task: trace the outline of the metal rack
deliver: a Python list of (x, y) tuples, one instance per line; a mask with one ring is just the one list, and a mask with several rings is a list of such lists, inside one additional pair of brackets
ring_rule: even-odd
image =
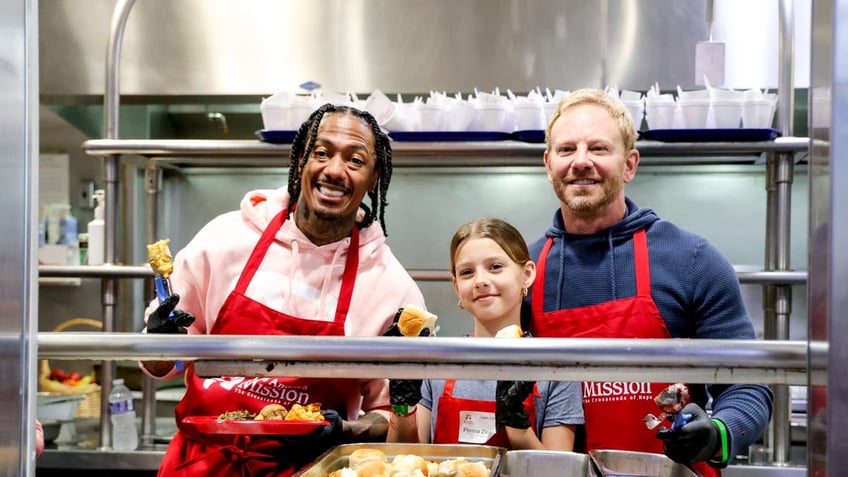
[[(319, 374), (323, 370), (346, 370), (345, 375), (405, 376), (411, 371), (425, 369), (418, 377), (431, 377), (428, 373), (438, 371), (440, 376), (460, 376), (469, 369), (503, 377), (527, 377), (527, 362), (534, 361), (546, 378), (559, 368), (583, 372), (613, 365), (609, 380), (656, 364), (655, 358), (666, 360), (658, 372), (686, 370), (708, 358), (718, 360), (703, 370), (704, 382), (713, 382), (720, 375), (723, 383), (743, 376), (748, 383), (754, 375), (722, 372), (758, 362), (757, 371), (773, 377), (765, 381), (779, 385), (807, 383), (806, 359), (813, 369), (827, 350), (809, 349), (807, 343), (726, 341), (714, 344), (722, 349), (710, 349), (711, 344), (688, 341), (673, 360), (667, 354), (671, 343), (627, 343), (625, 339), (607, 343), (561, 341), (560, 345), (574, 345), (599, 361), (585, 361), (585, 355), (570, 355), (567, 347), (555, 350), (577, 361), (558, 362), (552, 354), (537, 355), (542, 344), (522, 344), (518, 354), (515, 347), (492, 355), (482, 364), (457, 363), (453, 372), (441, 365), (427, 368), (425, 358), (404, 363), (375, 363), (377, 346), (353, 349), (353, 342), (335, 343), (333, 348), (323, 348), (321, 342), (306, 340), (312, 350), (321, 350), (326, 354), (316, 357), (317, 367), (303, 356), (282, 366), (267, 362), (250, 362), (258, 353), (266, 360), (285, 346), (262, 347), (271, 336), (245, 343), (238, 340), (236, 349), (210, 336), (150, 340), (138, 335), (125, 336), (116, 332), (104, 347), (105, 340), (75, 335), (74, 344), (50, 333), (40, 333), (39, 338), (40, 351), (46, 357), (70, 357), (104, 360), (101, 419), (101, 443), (107, 448), (111, 443), (108, 398), (112, 376), (111, 359), (175, 358), (180, 359), (222, 359), (217, 352), (224, 351), (224, 367), (206, 369), (208, 373), (229, 372), (260, 373), (269, 366)], [(90, 155), (104, 158), (106, 190), (105, 219), (105, 258), (108, 263), (116, 263), (115, 242), (118, 212), (119, 162), (124, 155), (141, 155), (149, 160), (147, 183), (152, 186), (148, 198), (148, 237), (154, 237), (156, 192), (162, 167), (221, 167), (280, 166), (291, 147), (252, 141), (169, 140), (119, 140), (119, 66), (124, 27), (135, 0), (118, 0), (113, 14), (106, 60), (106, 91), (104, 97), (104, 139), (86, 141), (82, 147)], [(788, 338), (788, 285), (805, 282), (806, 276), (788, 270), (788, 208), (793, 164), (806, 159), (810, 140), (792, 136), (792, 122), (780, 125), (785, 137), (766, 142), (734, 143), (667, 143), (640, 140), (636, 145), (643, 157), (642, 164), (669, 165), (716, 164), (760, 164), (764, 155), (769, 187), (768, 235), (766, 271), (739, 275), (753, 283), (769, 284), (779, 319), (766, 336), (779, 340)], [(394, 167), (460, 167), (540, 165), (543, 145), (511, 141), (476, 143), (393, 143)], [(40, 276), (82, 276), (102, 278), (103, 332), (114, 332), (117, 279), (151, 277), (147, 267), (121, 267), (110, 265), (99, 267), (40, 267)], [(442, 361), (481, 351), (478, 347), (490, 344), (442, 343), (443, 337), (426, 341), (439, 349), (420, 349), (425, 357), (436, 353)], [(792, 87), (790, 74), (781, 71), (781, 117), (792, 111)], [(152, 419), (147, 415), (155, 398), (152, 390), (145, 389), (143, 433), (152, 434)], [(387, 357), (392, 360), (406, 359), (412, 348), (405, 342), (401, 353)], [(438, 272), (420, 271), (419, 279), (442, 280)], [(790, 347), (792, 360), (772, 349), (773, 345)], [(775, 412), (775, 426), (787, 424), (788, 416)], [(776, 461), (783, 462), (789, 448), (775, 450)], [(791, 29), (781, 27), (781, 40), (791, 37)], [(361, 362), (353, 367), (350, 356), (358, 356)], [(595, 350), (579, 348), (588, 345), (601, 346)], [(499, 351), (493, 342), (486, 352)], [(186, 347), (199, 347), (186, 355)], [(630, 352), (648, 346), (635, 356)], [(775, 404), (784, 403), (780, 394)]]
[[(114, 188), (117, 192), (117, 164), (123, 156), (142, 156), (149, 162), (146, 172), (148, 185), (147, 224), (149, 237), (157, 237), (155, 213), (162, 168), (179, 167), (252, 167), (281, 166), (290, 151), (290, 145), (266, 143), (254, 140), (141, 140), (97, 139), (84, 142), (83, 149), (91, 156), (106, 158), (107, 177), (115, 178)], [(804, 161), (809, 148), (809, 139), (796, 137), (785, 137), (765, 142), (673, 143), (640, 140), (636, 145), (643, 157), (642, 164), (665, 165), (722, 164), (769, 164), (776, 157), (791, 157), (793, 162)], [(449, 143), (443, 142), (394, 142), (394, 167), (476, 167), (539, 166), (545, 145), (514, 141)], [(92, 267), (43, 267), (39, 269), (41, 276), (102, 278), (104, 282), (103, 292), (104, 318), (114, 317), (114, 280), (124, 278), (148, 278), (153, 276), (148, 266), (117, 266), (107, 265)], [(784, 270), (783, 271), (738, 272), (741, 283), (787, 286), (806, 282), (806, 273)], [(117, 193), (107, 193), (107, 221), (111, 218), (112, 227), (107, 227), (107, 257), (114, 261), (114, 226), (117, 216)], [(448, 271), (410, 270), (413, 279), (425, 281), (449, 280)], [(143, 433), (150, 436), (155, 433), (154, 422), (144, 412)], [(155, 395), (151, 392), (144, 392), (144, 411), (155, 409)], [(640, 365), (638, 359), (622, 356), (622, 361)], [(630, 368), (627, 373), (611, 372), (610, 379), (617, 375), (633, 375)], [(363, 369), (348, 369), (358, 375)], [(773, 384), (803, 384), (796, 381)], [(301, 367), (320, 374), (318, 369)], [(103, 330), (114, 331), (113, 324)], [(228, 369), (239, 369), (231, 363)]]

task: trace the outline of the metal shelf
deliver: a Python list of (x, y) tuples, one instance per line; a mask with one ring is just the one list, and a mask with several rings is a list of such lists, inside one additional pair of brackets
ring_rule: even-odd
[[(83, 148), (90, 156), (135, 155), (144, 156), (159, 164), (183, 167), (284, 167), (291, 148), (289, 144), (273, 144), (252, 140), (93, 139), (84, 142)], [(513, 141), (491, 142), (393, 142), (393, 167), (480, 167), (503, 166), (539, 166), (546, 145)], [(642, 157), (641, 164), (648, 165), (753, 164), (765, 153), (781, 153), (800, 154), (799, 160), (804, 160), (811, 144), (808, 137), (781, 137), (773, 141), (753, 142), (680, 142), (638, 141), (636, 146)]]

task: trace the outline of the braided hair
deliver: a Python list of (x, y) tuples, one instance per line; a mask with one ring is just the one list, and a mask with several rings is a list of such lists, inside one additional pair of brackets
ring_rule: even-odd
[(328, 103), (315, 110), (300, 127), (293, 141), (290, 156), (290, 167), (288, 181), (288, 190), (290, 198), (287, 213), (291, 215), (300, 196), (301, 190), (301, 170), (305, 165), (312, 151), (320, 124), (325, 115), (332, 114), (352, 115), (369, 125), (375, 139), (376, 159), (376, 166), (380, 171), (377, 188), (367, 193), (371, 200), (371, 208), (363, 203), (359, 205), (365, 212), (365, 216), (358, 224), (360, 228), (367, 227), (377, 218), (385, 236), (387, 236), (384, 214), (388, 203), (386, 197), (392, 174), (392, 151), (388, 136), (381, 130), (376, 120), (370, 113), (352, 107), (336, 105)]

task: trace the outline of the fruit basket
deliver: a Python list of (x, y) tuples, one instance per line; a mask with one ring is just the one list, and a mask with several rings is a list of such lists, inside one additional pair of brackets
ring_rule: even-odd
[[(75, 414), (76, 418), (96, 418), (100, 416), (101, 396), (101, 386), (94, 381), (94, 371), (84, 376), (78, 373), (66, 373), (59, 369), (52, 369), (47, 359), (41, 359), (39, 365), (39, 376), (38, 381), (41, 392), (50, 393), (56, 395), (78, 395), (84, 397), (79, 402)], [(83, 326), (102, 329), (102, 323), (96, 320), (85, 318), (73, 318), (62, 323), (54, 329), (60, 332), (76, 326)]]

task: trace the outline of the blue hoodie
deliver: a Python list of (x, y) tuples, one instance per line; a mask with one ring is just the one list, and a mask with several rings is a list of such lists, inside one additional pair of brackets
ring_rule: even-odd
[[(566, 230), (560, 210), (555, 211), (553, 223), (544, 236), (529, 245), (531, 256), (536, 262), (547, 237), (553, 237), (554, 241), (547, 258), (543, 308), (545, 312), (591, 305), (636, 296), (635, 268), (632, 234), (641, 229), (646, 229), (650, 263), (651, 293), (671, 336), (677, 338), (726, 339), (755, 339), (754, 327), (743, 303), (737, 275), (728, 259), (704, 238), (661, 219), (650, 208), (640, 208), (627, 197), (627, 213), (622, 221), (605, 230), (589, 235), (572, 234)], [(713, 416), (723, 421), (728, 429), (732, 458), (757, 440), (765, 430), (771, 416), (772, 393), (766, 385), (708, 385), (707, 390), (713, 398)]]

